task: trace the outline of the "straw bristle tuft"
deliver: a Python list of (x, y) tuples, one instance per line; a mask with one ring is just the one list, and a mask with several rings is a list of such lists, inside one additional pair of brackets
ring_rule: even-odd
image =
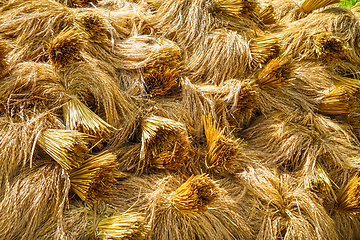
[(79, 99), (73, 98), (67, 102), (63, 107), (64, 117), (67, 129), (72, 130), (77, 130), (86, 134), (94, 136), (100, 140), (105, 140), (109, 139), (111, 132), (116, 129), (102, 119), (96, 114), (92, 111), (83, 103)]
[(316, 161), (313, 177), (312, 175), (308, 182), (307, 180), (305, 183), (305, 187), (308, 189), (311, 189), (312, 191), (323, 195), (330, 199), (336, 199), (336, 196), (332, 186), (332, 182), (322, 164), (318, 161)]
[(337, 199), (336, 208), (340, 211), (346, 212), (357, 215), (360, 214), (360, 177), (356, 174), (348, 183), (345, 188), (344, 188), (340, 194)]
[(114, 179), (120, 175), (117, 172), (116, 166), (117, 166), (116, 160), (116, 156), (111, 153), (103, 152), (88, 159), (84, 161), (78, 169), (71, 169), (70, 174), (71, 186), (75, 193), (83, 200), (85, 200), (90, 203), (94, 203), (98, 200), (102, 199), (106, 199), (110, 190), (114, 187), (117, 181)]
[(261, 38), (256, 38), (250, 41), (250, 45), (249, 43), (252, 59), (251, 65), (253, 69), (261, 68), (263, 64), (267, 63), (268, 61), (276, 56), (279, 50), (279, 42), (277, 38), (275, 37), (259, 37)]
[(209, 178), (206, 174), (196, 176), (192, 176), (173, 193), (171, 200), (174, 207), (178, 210), (185, 213), (190, 213), (203, 212), (207, 211), (209, 205), (216, 201), (220, 196), (220, 189), (218, 184)]
[(165, 67), (161, 67), (157, 68), (146, 68), (144, 71), (144, 79), (148, 93), (153, 97), (153, 96), (157, 96), (166, 95), (172, 92), (171, 91), (171, 90), (176, 88), (176, 86), (179, 86), (179, 69), (172, 69)]
[(300, 6), (301, 11), (305, 13), (309, 13), (317, 9), (333, 4), (339, 3), (342, 0), (304, 0), (301, 4), (301, 8)]
[(214, 5), (213, 8), (214, 13), (221, 16), (221, 18), (226, 19), (234, 19), (238, 20), (243, 21), (243, 19), (250, 16), (254, 16), (254, 15), (256, 11), (255, 10), (258, 6), (258, 2), (255, 0), (216, 0)]
[(83, 7), (87, 7), (93, 4), (97, 4), (98, 2), (98, 0), (71, 0), (72, 4), (72, 7), (83, 8)]
[(138, 213), (124, 213), (124, 214), (112, 216), (104, 219), (100, 221), (97, 227), (98, 231), (98, 238), (102, 240), (141, 240), (145, 239), (145, 237), (148, 231), (148, 226), (145, 225), (145, 221), (144, 216)]
[(78, 168), (84, 160), (87, 155), (89, 151), (86, 140), (90, 138), (88, 135), (75, 131), (71, 130), (63, 130), (49, 129), (44, 131), (39, 135), (38, 142), (39, 146), (47, 153), (57, 162), (63, 167), (67, 169)]
[(319, 57), (323, 58), (330, 61), (331, 60), (338, 59), (344, 56), (345, 54), (345, 47), (342, 40), (338, 37), (332, 36), (330, 32), (323, 32), (316, 36), (314, 41), (315, 51)]
[(84, 13), (79, 13), (75, 18), (75, 25), (79, 31), (83, 33), (84, 37), (88, 40), (92, 42), (98, 43), (102, 43), (103, 42), (110, 37), (105, 19), (100, 15), (99, 15), (94, 12), (82, 12)]
[(269, 4), (262, 8), (259, 13), (259, 20), (264, 24), (274, 24), (276, 23), (274, 9), (273, 5)]
[(322, 114), (330, 115), (339, 114), (347, 114), (351, 112), (351, 110), (349, 104), (349, 97), (348, 93), (343, 86), (338, 86), (340, 87), (334, 87), (329, 93), (324, 96), (318, 106), (319, 110)]
[(50, 41), (48, 49), (50, 61), (56, 66), (61, 67), (71, 63), (83, 60), (82, 54), (81, 52), (83, 48), (84, 42), (81, 38), (80, 33), (73, 29), (65, 29), (59, 33), (55, 38)]
[(289, 61), (287, 59), (279, 58), (275, 58), (270, 61), (266, 66), (258, 75), (258, 83), (260, 87), (267, 87), (265, 86), (273, 87), (277, 87), (290, 85), (291, 77), (291, 69)]
[(210, 168), (217, 167), (221, 167), (225, 169), (230, 169), (236, 161), (240, 150), (239, 146), (237, 142), (229, 138), (224, 135), (224, 131), (219, 129), (219, 127), (215, 124), (210, 116), (207, 117), (203, 116), (204, 127), (208, 148), (205, 162), (207, 167)]
[(188, 157), (190, 147), (190, 143), (186, 129), (182, 123), (166, 118), (155, 116), (144, 119), (141, 123), (142, 133), (142, 142), (140, 158), (145, 159), (152, 167), (163, 169), (178, 169)]

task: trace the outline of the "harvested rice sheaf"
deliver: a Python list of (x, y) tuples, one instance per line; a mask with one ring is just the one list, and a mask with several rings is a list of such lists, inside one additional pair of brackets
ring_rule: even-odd
[(233, 239), (245, 239), (251, 237), (251, 231), (243, 217), (235, 211), (234, 205), (234, 201), (227, 196), (224, 196), (225, 190), (220, 188), (217, 183), (211, 179), (205, 174), (193, 176), (180, 186), (178, 180), (171, 176), (166, 177), (158, 181), (153, 192), (145, 195), (148, 202), (146, 206), (147, 221), (151, 227), (148, 237), (150, 239), (157, 239), (161, 240), (170, 239)]
[(278, 175), (270, 170), (263, 168), (250, 168), (240, 175), (247, 187), (249, 196), (243, 199), (243, 201), (249, 201), (249, 216), (252, 220), (257, 233), (257, 239), (337, 239), (334, 223), (321, 204), (320, 200), (312, 193), (306, 190), (289, 175), (285, 174)]

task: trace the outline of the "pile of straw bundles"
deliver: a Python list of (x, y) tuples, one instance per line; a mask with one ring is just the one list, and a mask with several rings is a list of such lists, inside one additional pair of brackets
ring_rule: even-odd
[(349, 10), (335, 5), (339, 0), (22, 0), (0, 0), (0, 221), (1, 239), (64, 239), (191, 240), (256, 239), (261, 240), (360, 239), (360, 4)]

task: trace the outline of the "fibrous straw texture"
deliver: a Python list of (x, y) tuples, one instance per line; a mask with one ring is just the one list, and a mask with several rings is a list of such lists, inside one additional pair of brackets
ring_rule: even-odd
[(37, 239), (51, 231), (56, 230), (57, 239), (61, 239), (65, 237), (63, 226), (63, 212), (68, 198), (68, 194), (70, 187), (70, 180), (67, 171), (58, 165), (50, 163), (45, 164), (28, 170), (19, 175), (11, 185), (5, 192), (3, 199), (0, 205), (1, 216), (0, 217), (0, 227), (3, 237), (10, 239)]

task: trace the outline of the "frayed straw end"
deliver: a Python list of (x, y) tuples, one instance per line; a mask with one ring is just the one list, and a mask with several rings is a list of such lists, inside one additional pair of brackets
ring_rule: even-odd
[(349, 97), (347, 92), (342, 85), (334, 88), (327, 94), (323, 97), (319, 105), (318, 104), (319, 111), (323, 114), (330, 115), (343, 114), (347, 114), (351, 112), (350, 105), (349, 107), (348, 99)]
[(237, 142), (231, 139), (224, 136), (223, 133), (213, 121), (210, 115), (207, 117), (203, 116), (204, 128), (208, 147), (208, 151), (206, 157), (206, 161), (205, 161), (207, 168), (220, 167), (227, 169), (233, 168), (232, 167), (236, 161), (239, 154), (240, 149)]
[(275, 58), (270, 61), (266, 66), (258, 75), (257, 83), (258, 83), (260, 87), (275, 87), (286, 86), (290, 85), (291, 78), (290, 63), (287, 59), (279, 58)]
[(218, 184), (209, 178), (206, 174), (196, 176), (192, 176), (182, 185), (174, 192), (171, 198), (172, 204), (174, 208), (182, 212), (192, 214), (192, 213), (203, 212), (207, 211), (209, 205), (215, 202), (220, 197), (221, 191)]
[(300, 10), (304, 13), (309, 13), (317, 9), (333, 4), (339, 3), (342, 0), (304, 0), (301, 4)]
[(71, 63), (81, 61), (83, 60), (82, 54), (81, 52), (84, 46), (84, 42), (81, 37), (80, 33), (73, 29), (66, 28), (60, 32), (55, 38), (51, 40), (48, 46), (48, 51), (50, 59), (53, 65), (57, 67), (62, 67)]
[(149, 162), (151, 166), (161, 169), (178, 169), (187, 158), (190, 150), (190, 143), (186, 129), (181, 123), (162, 117), (153, 116), (145, 119), (141, 122), (142, 132), (142, 144), (140, 158), (145, 159)]
[(338, 197), (337, 199), (336, 206), (337, 210), (350, 213), (352, 214), (356, 214), (356, 215), (360, 214), (360, 179), (358, 175), (356, 175), (350, 180), (346, 186), (342, 191)]
[(77, 195), (83, 200), (85, 200), (90, 203), (96, 203), (98, 200), (102, 199), (106, 200), (109, 192), (114, 187), (117, 182), (115, 178), (119, 176), (117, 169), (116, 156), (111, 153), (103, 152), (84, 161), (81, 166), (77, 169), (72, 169), (70, 172), (70, 179), (72, 188)]
[(79, 100), (75, 98), (70, 99), (63, 107), (64, 117), (67, 129), (73, 130), (77, 130), (79, 131), (95, 137), (99, 140), (106, 140), (110, 138), (110, 134), (116, 129), (102, 119), (96, 114), (92, 111), (83, 103)]
[(345, 55), (345, 50), (346, 50), (342, 40), (338, 37), (332, 36), (330, 32), (324, 32), (318, 35), (317, 35), (314, 41), (315, 49), (316, 54), (320, 57), (328, 61), (339, 59)]
[(123, 213), (125, 214), (118, 215), (103, 219), (99, 223), (97, 227), (98, 231), (98, 238), (101, 239), (130, 239), (128, 240), (135, 239), (144, 239), (146, 235), (150, 228), (145, 224), (144, 216), (140, 214), (136, 213)]
[(48, 154), (57, 162), (63, 167), (69, 170), (75, 168), (79, 167), (86, 157), (89, 150), (87, 147), (87, 141), (92, 138), (85, 134), (76, 131), (68, 130), (61, 130), (49, 129), (40, 133), (38, 140), (38, 143), (43, 150)]

